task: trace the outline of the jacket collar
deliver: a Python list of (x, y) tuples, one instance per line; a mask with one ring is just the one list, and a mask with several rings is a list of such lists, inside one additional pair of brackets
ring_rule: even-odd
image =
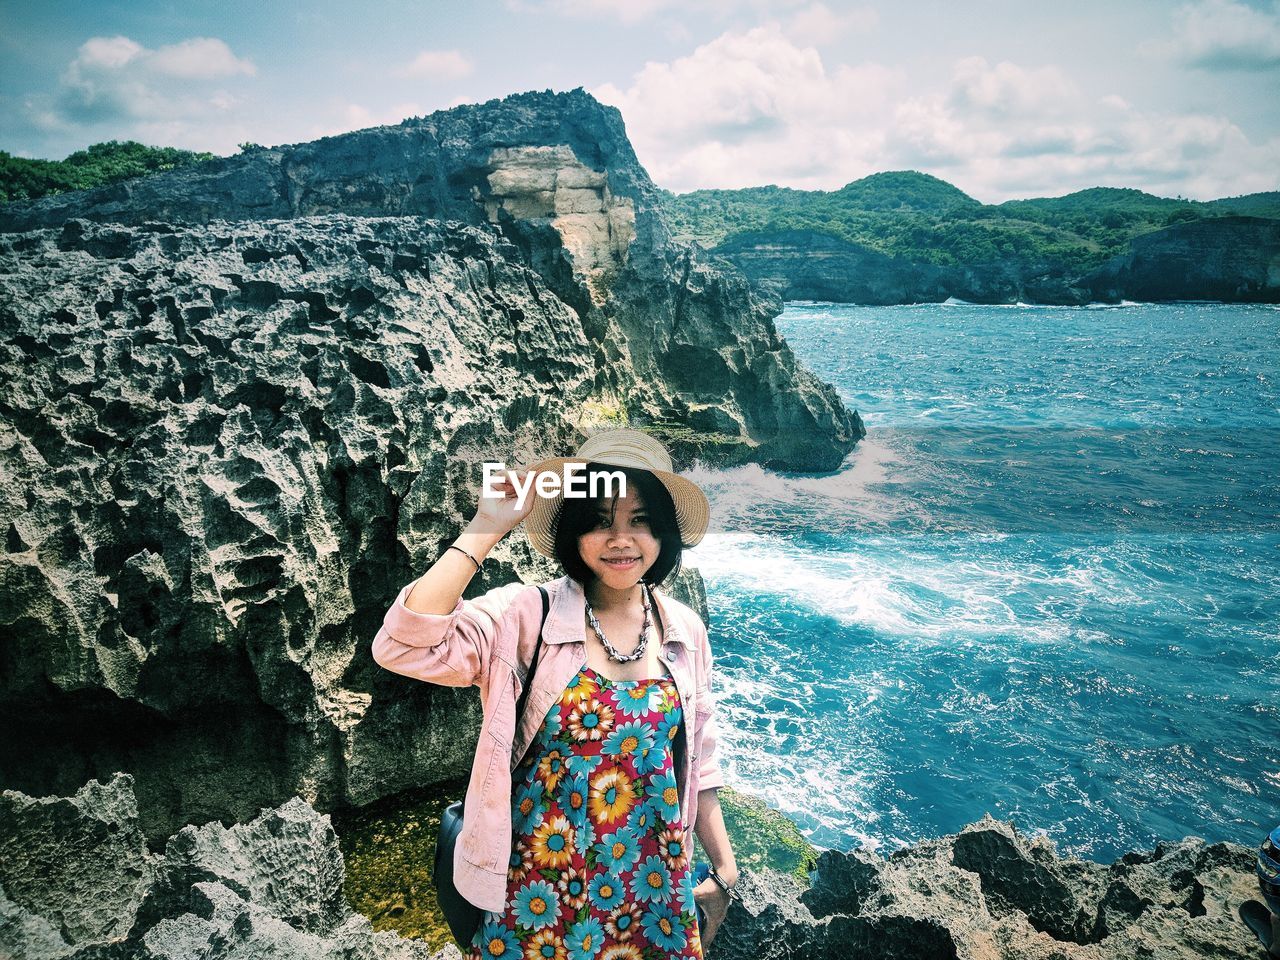
[[(543, 631), (543, 640), (549, 643), (584, 642), (586, 597), (582, 587), (571, 577), (564, 575), (550, 584), (551, 600), (549, 612)], [(664, 641), (674, 641), (689, 646), (689, 642), (668, 600), (660, 588), (653, 588), (651, 594), (661, 619), (664, 631)]]

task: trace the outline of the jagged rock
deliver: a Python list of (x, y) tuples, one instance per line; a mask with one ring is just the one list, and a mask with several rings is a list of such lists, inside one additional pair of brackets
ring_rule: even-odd
[(131, 919), (153, 879), (152, 859), (137, 823), (137, 807), (129, 777), (117, 777), (105, 785), (92, 780), (71, 797), (32, 798), (9, 789), (0, 794), (0, 886), (12, 906), (4, 911), (9, 916), (14, 907), (32, 913), (29, 936), (57, 935), (73, 942), (121, 939), (128, 931)]
[(0, 230), (19, 231), (60, 226), (70, 218), (136, 225), (155, 220), (203, 224), (214, 220), (291, 218), (333, 213), (380, 217), (412, 215), (492, 225), (506, 234), (551, 291), (578, 313), (591, 347), (582, 357), (592, 364), (598, 398), (636, 424), (689, 426), (705, 435), (695, 443), (674, 429), (669, 439), (676, 455), (726, 465), (750, 461), (795, 470), (833, 470), (866, 431), (858, 415), (847, 410), (833, 389), (802, 369), (772, 324), (781, 304), (753, 296), (745, 278), (725, 262), (672, 240), (655, 186), (634, 155), (619, 113), (579, 89), (567, 93), (531, 92), (303, 144), (264, 149), (158, 175), (0, 208)]
[[(285, 150), (252, 152), (185, 177), (167, 174), (31, 207), (56, 227), (0, 235), (0, 525), (7, 542), (0, 564), (0, 783), (33, 794), (68, 794), (88, 777), (134, 772), (144, 834), (156, 840), (189, 823), (242, 820), (297, 793), (325, 811), (458, 777), (470, 767), (480, 715), (477, 693), (413, 685), (373, 666), (367, 648), (397, 589), (425, 569), (473, 511), (483, 460), (520, 464), (573, 448), (591, 426), (669, 416), (694, 437), (718, 436), (741, 455), (792, 466), (835, 466), (862, 429), (829, 388), (799, 369), (743, 277), (670, 242), (616, 113), (582, 94), (519, 97)], [(547, 579), (558, 572), (517, 535), (506, 539), (470, 586), (470, 596), (514, 579)], [(429, 209), (458, 219), (301, 213), (347, 206), (381, 213)], [(676, 593), (699, 602), (696, 576), (684, 576)], [(59, 217), (73, 210), (139, 225)], [(677, 457), (698, 447), (678, 432)], [(188, 224), (153, 221), (156, 212)]]
[[(884, 858), (865, 850), (823, 853), (808, 887), (795, 876), (768, 869), (741, 871), (742, 903), (735, 903), (707, 952), (708, 960), (801, 960), (849, 956), (879, 960), (1135, 960), (1139, 958), (1256, 958), (1261, 946), (1236, 915), (1241, 902), (1256, 896), (1252, 851), (1232, 843), (1208, 844), (1194, 837), (1126, 855), (1110, 866), (1057, 856), (1047, 839), (1026, 839), (1012, 825), (987, 816), (955, 835), (918, 843)], [(136, 852), (140, 835), (131, 795), (133, 779), (120, 774), (105, 786), (90, 782), (73, 801), (5, 793), (3, 810), (82, 810), (107, 829), (84, 830), (76, 818), (46, 817), (3, 831), (9, 839), (0, 887), (0, 953), (24, 960), (108, 960), (203, 957), (427, 958), (427, 947), (389, 932), (373, 934), (367, 920), (352, 913), (341, 894), (344, 862), (328, 819), (297, 798), (240, 825), (188, 827), (169, 840), (163, 855)], [(128, 856), (145, 878), (129, 897), (115, 897), (116, 923), (67, 926), (64, 901), (81, 896), (84, 882), (67, 871), (44, 878), (41, 858), (21, 851), (58, 849), (96, 889), (105, 889), (120, 872), (120, 837), (127, 837)], [(452, 944), (435, 957), (459, 957)]]
[(965, 960), (1126, 960), (1130, 958), (1256, 958), (1261, 951), (1255, 937), (1236, 916), (1239, 904), (1257, 895), (1250, 850), (1233, 843), (1208, 844), (1194, 837), (1159, 846), (1150, 853), (1130, 853), (1109, 867), (1076, 859), (1060, 859), (1045, 838), (1026, 839), (1013, 825), (986, 817), (955, 835), (921, 842), (882, 858), (866, 851), (822, 853), (809, 889), (797, 893), (794, 905), (786, 891), (795, 879), (778, 874), (744, 874), (744, 904), (735, 904), (708, 952), (708, 960), (734, 960), (765, 957), (814, 958), (840, 956), (926, 960), (951, 957)]
[[(475, 691), (439, 691), (434, 720), (428, 690), (390, 699), (391, 679), (369, 660), (368, 645), (397, 588), (425, 568), (474, 508), (481, 462), (562, 450), (575, 442), (582, 401), (594, 394), (589, 347), (581, 323), (492, 230), (409, 218), (362, 219), (337, 216), (280, 222), (137, 228), (70, 221), (61, 229), (0, 237), (0, 360), (5, 385), (0, 413), (0, 522), (8, 544), (0, 564), (0, 724), (0, 783), (31, 793), (68, 793), (88, 775), (134, 772), (146, 836), (164, 837), (187, 823), (241, 820), (296, 793), (328, 809), (455, 777), (470, 762), (480, 715)], [(473, 589), (555, 572), (514, 535), (497, 550)]]
[[(388, 932), (374, 933), (368, 920), (350, 910), (342, 893), (343, 861), (330, 821), (298, 798), (228, 830), (216, 824), (187, 828), (171, 839), (163, 857), (137, 848), (141, 838), (130, 777), (119, 773), (106, 785), (91, 780), (73, 799), (34, 799), (6, 790), (1, 803), (0, 841), (6, 845), (0, 896), (0, 955), (18, 960), (225, 960), (283, 956), (299, 960), (353, 958), (372, 960), (438, 960), (458, 956), (456, 949), (434, 952), (423, 944)], [(50, 852), (66, 859), (66, 868), (50, 870)], [(122, 884), (122, 873), (142, 875)], [(87, 820), (101, 829), (83, 829)], [(129, 838), (123, 851), (118, 838)]]

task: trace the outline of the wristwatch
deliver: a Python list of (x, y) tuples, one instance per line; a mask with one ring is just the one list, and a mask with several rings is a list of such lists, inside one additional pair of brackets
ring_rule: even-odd
[(709, 869), (709, 877), (728, 894), (732, 900), (742, 902), (742, 898), (736, 889), (736, 885), (729, 885), (712, 865)]

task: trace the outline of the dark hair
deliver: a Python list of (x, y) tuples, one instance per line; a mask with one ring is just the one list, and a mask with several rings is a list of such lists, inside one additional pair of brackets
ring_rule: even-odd
[[(620, 471), (626, 476), (627, 489), (637, 492), (648, 514), (650, 530), (661, 545), (658, 556), (641, 580), (651, 585), (660, 585), (681, 567), (683, 544), (671, 495), (661, 481), (649, 471), (588, 462), (576, 484), (590, 491), (593, 476)], [(597, 508), (606, 498), (562, 497), (561, 505), (555, 524), (554, 552), (565, 573), (585, 588), (596, 577), (580, 556), (578, 538), (595, 528)]]

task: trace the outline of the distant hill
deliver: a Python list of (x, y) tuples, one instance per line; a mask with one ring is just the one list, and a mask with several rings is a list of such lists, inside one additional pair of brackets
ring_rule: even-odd
[(676, 236), (712, 247), (735, 235), (760, 231), (815, 230), (899, 259), (945, 266), (1013, 260), (1050, 262), (1059, 266), (1061, 274), (1081, 275), (1125, 251), (1132, 238), (1173, 224), (1229, 215), (1280, 217), (1280, 193), (1268, 193), (1204, 202), (1159, 197), (1133, 189), (1094, 187), (1061, 197), (1006, 201), (998, 205), (984, 205), (942, 179), (914, 171), (877, 173), (833, 191), (805, 191), (773, 186), (735, 190), (701, 190), (679, 195), (664, 190), (663, 199)]
[(1214, 200), (1209, 205), (1231, 215), (1242, 215), (1271, 218), (1280, 218), (1280, 192), (1274, 191)]
[[(735, 190), (702, 190), (678, 195), (664, 191), (662, 199), (675, 236), (716, 248), (758, 278), (770, 278), (798, 298), (807, 290), (833, 291), (844, 285), (852, 302), (899, 302), (881, 297), (932, 299), (942, 289), (948, 295), (1002, 302), (1025, 298), (1067, 303), (1082, 294), (1076, 281), (1128, 254), (1135, 239), (1180, 225), (1222, 219), (1221, 235), (1235, 243), (1243, 235), (1226, 217), (1280, 218), (1280, 193), (1265, 193), (1205, 202), (1159, 197), (1134, 189), (1095, 187), (1064, 196), (983, 204), (947, 182), (922, 172), (901, 171), (874, 174), (833, 191), (805, 191), (773, 186)], [(882, 278), (867, 277), (870, 261), (860, 250), (890, 258), (876, 267)], [(799, 266), (799, 258), (818, 256), (828, 264)], [(787, 253), (770, 252), (771, 236), (782, 241)], [(824, 236), (847, 244), (840, 252), (823, 241)], [(822, 270), (828, 270), (821, 283), (810, 283)], [(875, 291), (873, 299), (862, 301), (866, 291)], [(929, 279), (919, 286), (906, 278)]]

